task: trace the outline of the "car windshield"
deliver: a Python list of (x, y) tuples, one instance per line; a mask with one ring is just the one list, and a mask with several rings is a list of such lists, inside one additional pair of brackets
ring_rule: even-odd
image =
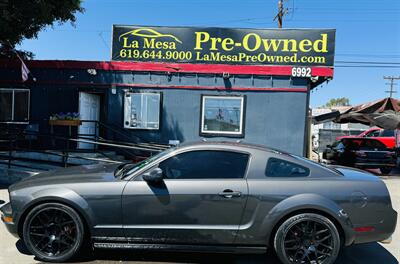
[(135, 172), (142, 168), (148, 164), (169, 153), (175, 150), (176, 148), (177, 147), (172, 147), (170, 148), (165, 150), (157, 154), (137, 163), (127, 163), (120, 166), (116, 169), (114, 173), (115, 177), (119, 177), (123, 178), (130, 174)]

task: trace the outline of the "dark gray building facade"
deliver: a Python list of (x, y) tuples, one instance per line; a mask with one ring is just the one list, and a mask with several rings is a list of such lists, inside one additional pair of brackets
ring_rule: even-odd
[(52, 61), (28, 61), (27, 65), (31, 71), (31, 78), (25, 82), (21, 81), (20, 63), (16, 61), (1, 61), (0, 66), (0, 121), (3, 126), (33, 126), (41, 133), (50, 133), (49, 118), (58, 113), (79, 112), (81, 120), (91, 120), (105, 124), (109, 129), (102, 129), (83, 124), (74, 130), (73, 135), (94, 129), (103, 138), (116, 141), (149, 142), (164, 144), (203, 140), (217, 140), (238, 141), (265, 145), (303, 156), (306, 150), (307, 129), (306, 122), (308, 110), (310, 90), (323, 81), (332, 76), (333, 70), (329, 68), (320, 70), (319, 79), (315, 80), (291, 76), (289, 67), (238, 66), (230, 65), (222, 69), (218, 66), (208, 65), (191, 66), (122, 62)]

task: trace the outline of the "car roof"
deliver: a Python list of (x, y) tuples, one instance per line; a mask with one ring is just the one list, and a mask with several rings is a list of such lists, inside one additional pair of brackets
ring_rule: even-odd
[(192, 147), (197, 147), (195, 146), (204, 147), (225, 147), (228, 149), (241, 148), (265, 151), (267, 152), (271, 152), (284, 154), (288, 154), (283, 151), (265, 146), (264, 145), (248, 143), (241, 142), (227, 141), (197, 141), (193, 142), (186, 142), (178, 145), (179, 148)]
[(301, 164), (309, 168), (313, 168), (313, 170), (320, 171), (322, 166), (325, 172), (327, 171), (336, 175), (341, 173), (336, 170), (337, 169), (327, 167), (304, 158), (282, 151), (269, 147), (263, 145), (248, 143), (229, 141), (199, 141), (195, 142), (182, 143), (178, 145), (178, 149), (181, 148), (188, 148), (192, 147), (209, 148), (217, 147), (224, 148), (227, 150), (242, 150), (246, 151), (251, 152), (255, 150), (277, 154), (283, 158), (291, 160), (293, 162)]

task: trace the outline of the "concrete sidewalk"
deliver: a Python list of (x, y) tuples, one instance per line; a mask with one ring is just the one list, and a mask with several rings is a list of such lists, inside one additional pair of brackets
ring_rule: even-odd
[[(126, 263), (147, 263), (147, 264), (160, 263), (239, 263), (265, 264), (264, 263), (278, 264), (279, 262), (275, 256), (270, 252), (264, 255), (243, 255), (221, 254), (176, 253), (158, 253), (152, 252), (120, 251), (96, 250), (93, 255), (80, 258), (81, 263), (115, 264)], [(374, 264), (378, 263), (387, 264), (396, 264), (400, 258), (400, 224), (398, 220), (398, 225), (391, 244), (370, 243), (370, 244), (357, 245), (346, 248), (336, 262), (338, 264), (345, 264), (349, 263), (362, 264)], [(8, 233), (3, 224), (0, 224), (0, 264), (22, 264), (39, 263), (26, 249), (22, 241), (15, 238)], [(394, 209), (400, 213), (400, 177), (391, 177), (384, 180), (390, 192)], [(8, 194), (5, 188), (0, 191), (0, 199), (8, 202)]]

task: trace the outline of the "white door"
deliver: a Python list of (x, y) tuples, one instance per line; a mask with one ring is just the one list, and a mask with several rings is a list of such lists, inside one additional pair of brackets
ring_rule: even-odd
[[(91, 138), (95, 139), (98, 134), (97, 126), (96, 122), (84, 122), (87, 121), (99, 121), (100, 109), (100, 96), (95, 94), (80, 92), (79, 95), (79, 107), (80, 119), (84, 121), (82, 123), (79, 127), (78, 134), (79, 132), (80, 137)], [(83, 142), (78, 142), (78, 149), (96, 149), (97, 145)]]

